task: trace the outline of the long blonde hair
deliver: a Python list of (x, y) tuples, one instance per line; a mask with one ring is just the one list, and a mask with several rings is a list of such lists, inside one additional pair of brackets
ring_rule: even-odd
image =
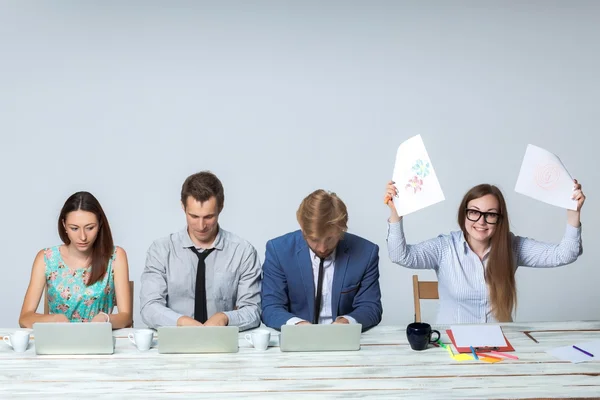
[(515, 263), (509, 226), (509, 220), (505, 200), (500, 189), (493, 185), (487, 184), (481, 184), (472, 188), (465, 194), (458, 211), (458, 223), (465, 237), (469, 237), (465, 228), (466, 211), (469, 202), (489, 194), (495, 196), (499, 203), (499, 211), (500, 217), (490, 243), (491, 247), (485, 271), (485, 279), (489, 289), (492, 312), (499, 322), (512, 322), (512, 313), (516, 307), (517, 303), (516, 284), (514, 275), (515, 271)]

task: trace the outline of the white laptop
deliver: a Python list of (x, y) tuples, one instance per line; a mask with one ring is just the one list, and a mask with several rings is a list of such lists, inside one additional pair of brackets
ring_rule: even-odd
[(280, 351), (285, 352), (322, 351), (352, 351), (360, 349), (360, 343), (362, 324), (324, 324), (322, 325), (284, 325), (281, 327), (280, 342)]
[(86, 355), (95, 354), (114, 354), (114, 341), (112, 333), (112, 325), (108, 323), (38, 323), (33, 324), (34, 343), (36, 354), (43, 355), (65, 355), (82, 354)]
[(158, 352), (162, 354), (182, 354), (205, 353), (233, 353), (238, 352), (239, 348), (238, 344), (239, 330), (238, 326), (211, 327), (202, 326), (194, 326), (190, 327), (160, 327), (157, 329), (158, 333)]

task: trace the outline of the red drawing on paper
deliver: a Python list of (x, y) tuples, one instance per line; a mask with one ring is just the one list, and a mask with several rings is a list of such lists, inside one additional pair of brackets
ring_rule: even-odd
[(548, 164), (544, 165), (539, 165), (536, 167), (534, 179), (536, 184), (541, 188), (546, 190), (550, 190), (554, 189), (557, 185), (560, 179), (561, 175), (561, 167), (556, 164)]

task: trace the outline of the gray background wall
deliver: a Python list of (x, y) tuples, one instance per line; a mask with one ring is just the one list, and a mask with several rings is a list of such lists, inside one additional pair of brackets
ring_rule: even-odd
[[(0, 326), (16, 326), (34, 255), (41, 248), (59, 243), (55, 222), (65, 198), (78, 189), (94, 192), (107, 212), (117, 243), (128, 251), (131, 276), (138, 284), (148, 246), (155, 239), (185, 226), (178, 196), (185, 176), (206, 168), (220, 176), (227, 190), (222, 226), (253, 242), (263, 260), (266, 240), (297, 228), (294, 213), (302, 198), (317, 187), (336, 191), (350, 209), (350, 230), (379, 244), (385, 324), (406, 324), (413, 316), (411, 271), (390, 263), (385, 245), (387, 209), (381, 202), (385, 183), (391, 177), (397, 145), (412, 135), (421, 133), (448, 200), (407, 217), (404, 226), (411, 243), (456, 229), (455, 213), (463, 193), (478, 182), (494, 182), (506, 192), (513, 232), (541, 240), (560, 241), (566, 223), (565, 211), (513, 192), (526, 144), (532, 143), (557, 153), (573, 175), (582, 182), (588, 198), (583, 213), (585, 254), (573, 265), (551, 270), (518, 270), (519, 304), (516, 320), (600, 319), (599, 268), (598, 158), (597, 153), (600, 53), (600, 2), (588, 1), (356, 1), (74, 2), (1, 1), (0, 6), (0, 171), (1, 176), (0, 229)], [(139, 301), (136, 292), (135, 317), (139, 324)], [(419, 272), (423, 279), (435, 277), (432, 271)]]

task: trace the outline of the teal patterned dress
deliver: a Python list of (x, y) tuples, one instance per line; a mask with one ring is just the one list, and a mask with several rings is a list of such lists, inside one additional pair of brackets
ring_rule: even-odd
[(85, 282), (92, 267), (72, 269), (67, 266), (60, 253), (58, 245), (44, 250), (44, 258), (46, 269), (47, 294), (50, 314), (63, 313), (72, 322), (90, 322), (99, 312), (111, 313), (115, 304), (114, 272), (112, 266), (116, 256), (116, 247), (109, 261), (105, 276), (92, 285), (86, 286)]

